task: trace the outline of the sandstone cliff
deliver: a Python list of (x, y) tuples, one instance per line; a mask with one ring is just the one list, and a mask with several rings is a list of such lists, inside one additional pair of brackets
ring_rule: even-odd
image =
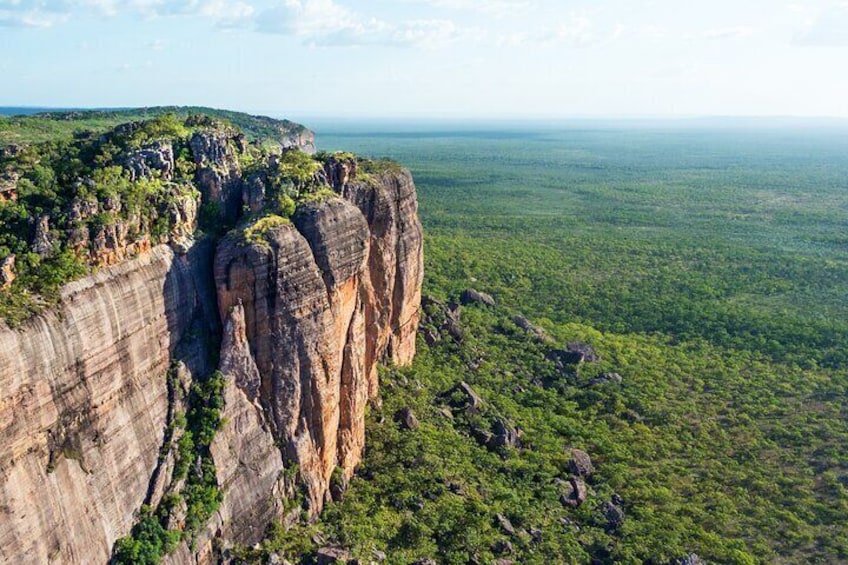
[[(178, 257), (165, 245), (134, 259), (64, 287), (61, 310), (33, 318), (18, 331), (0, 327), (0, 438), (0, 558), (3, 563), (105, 563), (116, 539), (130, 530), (135, 512), (145, 500), (162, 441), (169, 402), (165, 376), (178, 342), (198, 317), (200, 293), (188, 257)], [(194, 366), (203, 371), (202, 360)]]
[[(357, 175), (355, 162), (328, 161), (312, 180), (336, 193), (303, 200), (289, 220), (243, 219), (242, 213), (261, 212), (274, 188), (271, 174), (244, 173), (243, 160), (252, 151), (235, 131), (225, 130), (196, 133), (188, 143), (196, 168), (192, 190), (181, 190), (171, 212), (169, 245), (142, 246), (118, 232), (107, 259), (91, 258), (104, 270), (63, 287), (60, 305), (13, 328), (0, 325), (0, 563), (106, 563), (117, 539), (129, 534), (143, 503), (154, 508), (169, 495), (169, 506), (161, 521), (171, 531), (186, 529), (185, 478), (210, 461), (219, 493), (214, 511), (165, 558), (172, 563), (214, 562), (217, 550), (234, 544), (251, 545), (260, 540), (270, 522), (315, 515), (348, 480), (362, 458), (366, 404), (378, 393), (377, 366), (383, 362), (407, 364), (414, 355), (423, 268), (422, 236), (411, 174), (401, 169)], [(181, 453), (181, 438), (189, 432), (182, 415), (197, 409), (195, 387), (217, 368), (222, 379), (220, 428), (207, 445), (195, 439), (196, 455)], [(166, 178), (174, 169), (174, 147), (159, 140), (119, 161), (134, 178)], [(197, 211), (203, 202), (216, 202), (222, 222), (242, 222), (227, 237), (193, 242)], [(281, 141), (281, 145), (300, 143), (312, 151), (311, 136)]]

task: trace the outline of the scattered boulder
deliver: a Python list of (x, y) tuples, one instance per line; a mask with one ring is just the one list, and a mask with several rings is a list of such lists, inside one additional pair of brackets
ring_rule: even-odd
[(602, 513), (607, 522), (607, 528), (611, 530), (616, 530), (623, 524), (625, 517), (623, 509), (611, 502), (604, 502), (601, 508)]
[(497, 555), (511, 554), (515, 551), (511, 542), (507, 540), (498, 540), (492, 547), (493, 552)]
[(315, 562), (319, 565), (325, 565), (346, 564), (352, 559), (349, 551), (343, 548), (335, 546), (326, 546), (317, 550)]
[(520, 438), (522, 434), (521, 430), (513, 426), (506, 420), (499, 418), (493, 424), (491, 437), (488, 443), (488, 447), (494, 448), (501, 447), (511, 447), (515, 448), (521, 446), (521, 442)]
[(622, 384), (623, 380), (622, 376), (618, 373), (614, 372), (607, 372), (589, 381), (589, 384), (593, 386), (613, 382), (617, 384)]
[(601, 359), (590, 345), (580, 342), (570, 342), (565, 349), (555, 349), (548, 354), (548, 358), (555, 362), (561, 371), (565, 365), (575, 365), (584, 362), (596, 362)]
[(441, 337), (440, 333), (430, 326), (426, 326), (422, 325), (419, 330), (428, 346), (432, 347), (437, 343), (441, 341)]
[(495, 306), (496, 303), (494, 299), (491, 295), (471, 289), (467, 289), (460, 295), (460, 302), (464, 305), (475, 304), (489, 306)]
[(463, 381), (461, 381), (449, 390), (445, 396), (449, 397), (460, 396), (455, 393), (460, 393), (462, 400), (453, 399), (451, 405), (455, 408), (464, 409), (470, 413), (479, 413), (482, 408), (484, 403), (481, 397), (476, 393), (472, 387)]
[(673, 559), (670, 563), (670, 565), (707, 565), (707, 562), (695, 553), (692, 553), (686, 556)]
[(512, 536), (516, 534), (514, 527), (511, 523), (509, 519), (504, 515), (499, 513), (496, 516), (497, 521), (500, 528), (505, 534)]
[(590, 457), (586, 452), (576, 448), (572, 448), (570, 451), (571, 458), (568, 465), (570, 472), (578, 477), (589, 478), (594, 474), (595, 470)]
[(442, 326), (443, 329), (447, 330), (448, 334), (457, 342), (462, 342), (464, 335), (464, 331), (459, 323), (458, 319), (453, 318), (448, 316)]
[(395, 413), (395, 420), (400, 423), (401, 427), (407, 430), (417, 430), (420, 424), (413, 411), (410, 407), (403, 407)]
[(520, 328), (525, 331), (532, 334), (537, 338), (541, 340), (547, 340), (549, 337), (544, 330), (534, 325), (526, 318), (522, 316), (514, 316), (512, 319), (515, 324)]
[(430, 558), (422, 558), (412, 563), (412, 565), (438, 565), (438, 563), (434, 560)]
[(540, 543), (542, 540), (543, 533), (541, 529), (533, 527), (530, 527), (529, 533), (531, 537), (535, 543)]
[(570, 477), (568, 481), (564, 483), (564, 489), (560, 497), (560, 501), (563, 506), (574, 508), (578, 507), (588, 499), (588, 490), (584, 481), (578, 477)]
[(375, 561), (381, 562), (386, 560), (387, 556), (385, 552), (376, 549), (372, 549), (372, 556)]

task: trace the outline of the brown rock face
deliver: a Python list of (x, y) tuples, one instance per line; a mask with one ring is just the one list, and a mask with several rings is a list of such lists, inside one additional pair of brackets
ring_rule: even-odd
[(408, 170), (396, 174), (390, 173), (379, 175), (371, 182), (357, 181), (339, 188), (345, 197), (356, 205), (366, 218), (370, 232), (368, 270), (365, 280), (365, 313), (368, 330), (366, 340), (366, 365), (369, 371), (369, 395), (375, 396), (379, 387), (375, 361), (385, 360), (401, 365), (411, 363), (415, 353), (415, 338), (420, 317), (421, 288), (423, 277), (423, 241), (422, 228), (417, 212), (418, 207), (415, 186)]
[(237, 303), (229, 314), (224, 331), (221, 353), (220, 370), (225, 378), (224, 398), (225, 408), (224, 426), (217, 434), (210, 448), (216, 467), (218, 482), (224, 495), (222, 504), (217, 513), (223, 535), (228, 541), (245, 545), (252, 545), (260, 541), (265, 534), (267, 524), (282, 516), (285, 486), (282, 473), (284, 469), (282, 455), (276, 445), (263, 409), (258, 400), (261, 377), (250, 353), (245, 330), (244, 308)]
[(368, 230), (363, 217), (355, 207), (339, 198), (321, 204), (305, 206), (295, 217), (295, 225), (281, 225), (268, 231), (263, 242), (244, 246), (228, 238), (221, 243), (215, 263), (215, 277), (219, 292), (219, 305), (222, 315), (241, 300), (246, 310), (246, 332), (261, 378), (261, 401), (270, 414), (276, 434), (284, 446), (287, 460), (297, 466), (309, 492), (312, 512), (319, 510), (329, 489), (329, 480), (334, 468), (339, 464), (349, 477), (359, 460), (364, 440), (364, 411), (368, 390), (365, 361), (365, 341), (362, 280), (366, 266)]
[(198, 298), (188, 260), (178, 259), (168, 246), (159, 246), (149, 253), (64, 287), (62, 310), (33, 318), (19, 331), (0, 326), (0, 483), (0, 563), (106, 563), (115, 540), (129, 531), (137, 509), (146, 498), (163, 436), (168, 403), (165, 375), (175, 347), (193, 319)]

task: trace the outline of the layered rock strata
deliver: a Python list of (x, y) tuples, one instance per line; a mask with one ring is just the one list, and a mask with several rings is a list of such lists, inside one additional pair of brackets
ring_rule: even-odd
[(130, 531), (135, 512), (147, 497), (149, 482), (157, 466), (169, 404), (165, 376), (177, 344), (198, 315), (200, 295), (188, 256), (179, 258), (168, 246), (158, 246), (149, 253), (63, 287), (61, 309), (31, 319), (19, 331), (0, 327), (0, 481), (0, 563), (102, 563), (108, 560), (114, 540)]

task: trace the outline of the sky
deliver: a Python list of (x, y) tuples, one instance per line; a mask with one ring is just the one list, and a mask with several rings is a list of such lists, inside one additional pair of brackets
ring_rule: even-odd
[(165, 105), (201, 105), (288, 117), (533, 118), (745, 116), (815, 116), (848, 117), (848, 0), (443, 0), (0, 0), (0, 106), (117, 107)]

